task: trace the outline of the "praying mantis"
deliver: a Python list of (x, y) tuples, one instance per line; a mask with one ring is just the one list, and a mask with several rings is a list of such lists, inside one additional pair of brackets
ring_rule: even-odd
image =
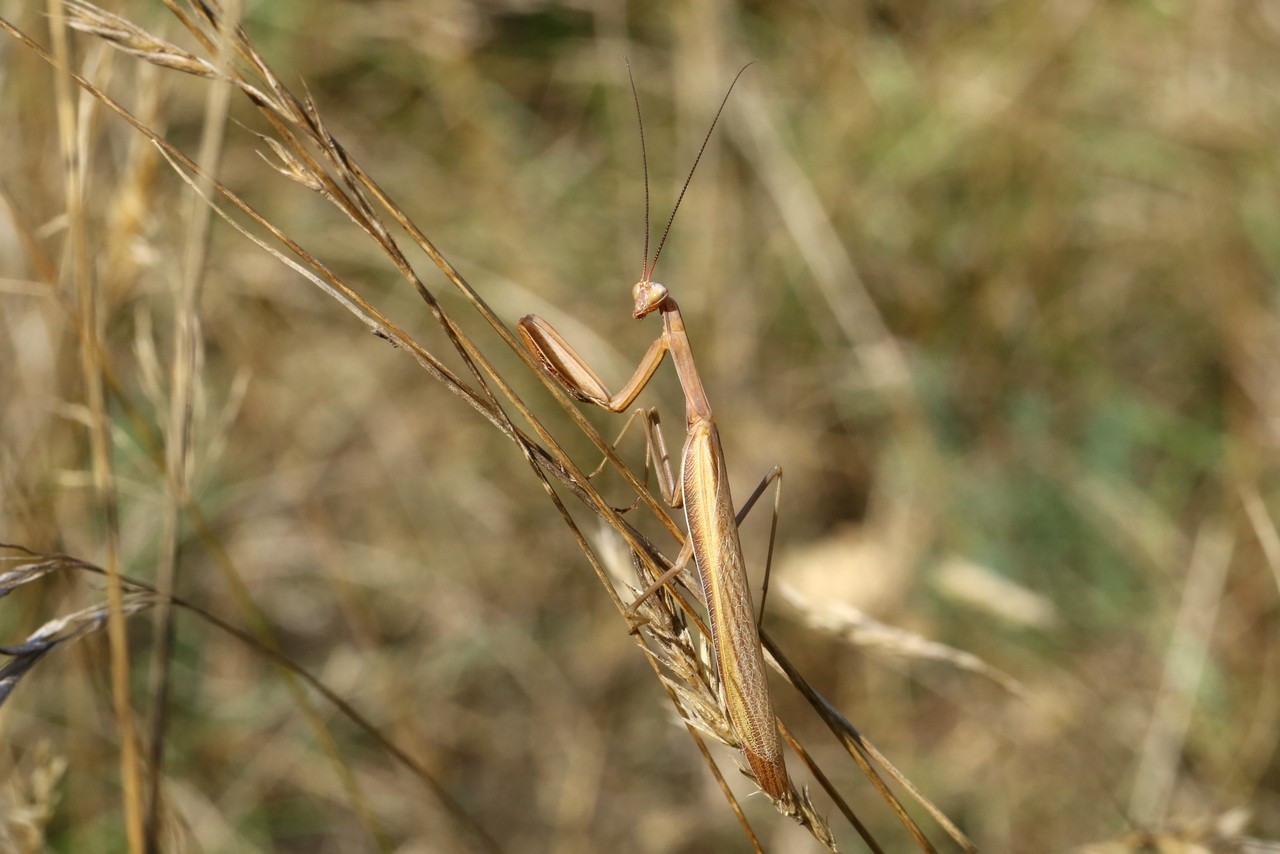
[[(707, 610), (722, 699), (746, 759), (762, 790), (786, 809), (794, 802), (766, 676), (758, 626), (749, 588), (723, 451), (715, 418), (700, 378), (680, 308), (666, 286), (652, 280), (654, 270), (677, 211), (727, 100), (744, 67), (727, 90), (676, 202), (651, 262), (648, 257), (649, 224), (648, 175), (639, 98), (631, 81), (639, 125), (646, 192), (646, 231), (642, 277), (633, 287), (633, 315), (637, 320), (657, 311), (662, 318), (662, 332), (645, 353), (630, 380), (613, 395), (596, 373), (550, 324), (533, 314), (520, 319), (517, 329), (521, 342), (544, 370), (576, 399), (619, 414), (627, 410), (655, 373), (669, 352), (686, 399), (686, 438), (682, 452), (679, 485), (673, 481), (656, 413), (646, 410), (648, 444), (664, 500), (674, 509), (683, 506), (689, 539), (669, 573), (636, 601), (631, 608), (682, 568), (693, 553)], [(781, 475), (776, 467), (764, 483)]]

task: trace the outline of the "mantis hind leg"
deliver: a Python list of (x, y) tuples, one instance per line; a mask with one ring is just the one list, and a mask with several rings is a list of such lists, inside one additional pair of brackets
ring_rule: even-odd
[(761, 481), (736, 515), (736, 523), (740, 526), (770, 483), (776, 482), (774, 491), (773, 506), (764, 578), (762, 588), (759, 612), (757, 619), (757, 629), (762, 624), (770, 577), (776, 537), (777, 525), (780, 507), (780, 497), (783, 471), (781, 466), (774, 466)]
[(631, 602), (625, 612), (628, 618), (633, 617), (641, 604), (671, 581), (685, 568), (692, 556), (692, 542), (687, 540), (677, 558), (669, 569), (665, 572)]
[[(776, 539), (777, 522), (780, 508), (780, 496), (783, 471), (781, 466), (775, 466), (764, 477), (736, 514), (735, 523), (740, 526), (771, 483), (775, 483), (769, 540), (757, 627), (762, 623), (769, 582)], [(692, 556), (692, 544), (687, 540), (678, 557), (669, 569), (631, 602), (627, 610), (627, 615), (632, 616), (640, 605), (658, 590), (678, 575), (684, 568)]]

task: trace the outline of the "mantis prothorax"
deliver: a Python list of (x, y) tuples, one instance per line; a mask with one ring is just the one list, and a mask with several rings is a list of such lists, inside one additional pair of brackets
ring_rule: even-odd
[[(665, 502), (674, 508), (684, 507), (689, 540), (669, 575), (678, 571), (693, 552), (707, 609), (723, 701), (747, 760), (761, 788), (784, 807), (794, 803), (765, 672), (765, 666), (720, 439), (712, 409), (699, 376), (679, 306), (666, 287), (651, 277), (682, 199), (728, 97), (743, 71), (739, 71), (717, 111), (671, 214), (652, 261), (648, 257), (648, 178), (642, 121), (640, 135), (646, 187), (646, 231), (642, 277), (633, 288), (633, 317), (640, 319), (656, 311), (662, 317), (663, 331), (648, 349), (630, 380), (614, 395), (594, 371), (549, 323), (531, 314), (520, 320), (518, 330), (522, 343), (546, 371), (575, 398), (619, 414), (629, 408), (669, 352), (686, 400), (687, 434), (682, 453), (680, 484), (673, 483), (655, 414), (649, 412), (650, 447)], [(632, 91), (639, 120), (639, 100), (632, 80)]]

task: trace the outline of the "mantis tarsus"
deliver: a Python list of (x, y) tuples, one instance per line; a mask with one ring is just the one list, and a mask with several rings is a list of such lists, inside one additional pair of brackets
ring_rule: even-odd
[[(723, 699), (746, 758), (761, 788), (784, 807), (792, 804), (792, 794), (767, 681), (757, 622), (754, 612), (719, 433), (699, 375), (679, 307), (667, 288), (651, 279), (679, 205), (733, 87), (732, 83), (712, 121), (651, 262), (648, 257), (648, 177), (642, 123), (640, 134), (646, 189), (646, 235), (642, 278), (633, 288), (633, 317), (640, 319), (656, 311), (662, 316), (663, 331), (649, 348), (628, 383), (617, 393), (612, 395), (599, 377), (551, 325), (537, 316), (527, 315), (517, 324), (521, 341), (547, 372), (575, 398), (619, 414), (627, 409), (655, 373), (666, 353), (670, 354), (686, 399), (687, 434), (682, 454), (680, 485), (674, 484), (655, 414), (647, 412), (649, 443), (664, 499), (672, 508), (684, 507), (689, 539), (669, 575), (678, 571), (688, 560), (690, 550), (698, 568), (707, 609)], [(631, 85), (639, 120), (639, 99)]]

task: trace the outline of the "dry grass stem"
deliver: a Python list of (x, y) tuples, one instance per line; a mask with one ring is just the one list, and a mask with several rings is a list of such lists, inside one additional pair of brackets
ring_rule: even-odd
[[(115, 2), (49, 0), (0, 7), (0, 541), (0, 811), (3, 850), (542, 850), (563, 852), (712, 850), (1267, 851), (1280, 834), (1280, 399), (1279, 12), (1259, 3), (1210, 14), (1194, 4), (654, 4), (370, 3)], [(655, 321), (628, 322), (625, 291), (642, 248), (650, 188), (654, 211), (684, 205), (662, 253), (666, 330), (649, 354), (680, 356), (589, 407), (655, 338)], [(668, 479), (615, 412), (663, 413), (672, 449), (680, 401), (716, 470), (680, 515)], [(695, 563), (633, 607), (683, 552), (686, 526), (715, 533), (734, 581), (710, 617)], [(782, 465), (786, 494), (729, 530), (725, 483), (752, 484)], [(748, 63), (686, 193), (679, 186), (729, 79)], [(643, 161), (625, 69), (646, 112)], [(770, 587), (769, 605), (757, 633), (745, 615)]]
[(859, 648), (911, 660), (936, 661), (983, 676), (1016, 696), (1025, 698), (1025, 690), (1015, 678), (968, 652), (929, 639), (912, 632), (877, 621), (851, 605), (838, 603), (820, 606), (807, 600), (792, 588), (782, 584), (780, 594), (802, 622), (816, 630), (833, 635)]

